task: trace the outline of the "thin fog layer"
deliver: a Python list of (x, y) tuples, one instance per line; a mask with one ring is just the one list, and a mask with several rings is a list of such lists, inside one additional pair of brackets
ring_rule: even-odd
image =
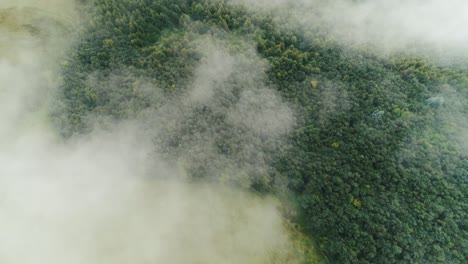
[[(136, 76), (131, 69), (125, 68), (116, 69), (106, 78), (99, 77), (99, 72), (91, 76), (84, 82), (85, 88), (96, 92), (104, 103), (97, 103), (97, 107), (86, 116), (87, 126), (94, 126), (97, 120), (101, 124), (118, 116), (138, 120), (147, 138), (151, 138), (157, 143), (153, 145), (156, 153), (163, 153), (168, 160), (190, 172), (189, 177), (250, 187), (254, 184), (268, 185), (272, 180), (271, 154), (285, 145), (288, 133), (295, 127), (294, 114), (289, 104), (271, 87), (266, 84), (267, 61), (257, 54), (252, 44), (247, 41), (237, 40), (241, 47), (232, 45), (228, 40), (208, 34), (187, 33), (189, 48), (197, 53), (201, 58), (194, 66), (194, 73), (188, 82), (188, 87), (184, 87), (170, 96), (165, 96), (163, 90), (150, 82), (152, 80)], [(278, 182), (277, 188), (284, 188), (284, 184)], [(146, 101), (149, 107), (140, 104)], [(137, 98), (136, 102), (131, 97)]]
[(48, 13), (49, 15), (58, 16), (69, 16), (76, 15), (75, 10), (76, 12), (76, 2), (78, 1), (72, 0), (2, 0), (0, 3), (0, 8), (13, 8), (11, 7), (18, 8), (40, 8), (40, 12)]
[[(275, 149), (284, 142), (285, 136), (294, 126), (295, 122), (293, 113), (288, 104), (271, 88), (264, 85), (266, 62), (258, 56), (252, 46), (246, 43), (244, 48), (235, 52), (228, 51), (229, 42), (206, 36), (199, 36), (193, 44), (203, 58), (197, 67), (192, 85), (185, 94), (170, 101), (152, 113), (155, 135), (164, 142), (171, 138), (177, 142), (176, 159), (191, 169), (204, 168), (205, 177), (215, 178), (249, 187), (253, 182), (270, 181), (269, 173), (270, 167), (267, 153)], [(254, 58), (254, 62), (246, 60)]]
[(364, 0), (360, 1), (342, 0), (335, 1), (313, 0), (275, 0), (271, 1), (261, 0), (234, 0), (234, 2), (240, 3), (256, 10), (261, 9), (284, 15), (291, 22), (298, 23), (308, 29), (319, 28), (328, 32), (329, 36), (346, 45), (369, 45), (379, 53), (398, 52), (410, 50), (414, 52), (423, 52), (423, 54), (441, 57), (448, 56), (452, 59), (457, 59), (461, 56), (466, 59), (468, 54), (468, 2), (463, 0), (411, 0), (407, 1), (399, 0)]
[[(0, 190), (0, 262), (4, 264), (61, 263), (77, 264), (160, 263), (281, 263), (291, 256), (291, 245), (273, 201), (254, 197), (249, 194), (213, 184), (190, 184), (168, 179), (184, 179), (184, 168), (163, 162), (150, 146), (154, 143), (139, 129), (143, 126), (134, 119), (112, 125), (105, 131), (96, 130), (91, 134), (63, 142), (50, 127), (47, 114), (54, 89), (60, 81), (56, 73), (61, 60), (55, 56), (67, 48), (54, 34), (45, 36), (29, 34), (23, 22), (12, 21), (16, 16), (0, 19), (0, 94)], [(47, 1), (35, 1), (36, 5), (47, 10), (38, 16), (59, 11), (61, 5), (54, 6)], [(245, 117), (240, 121), (233, 117), (233, 122), (244, 122), (247, 128), (260, 116)], [(193, 104), (209, 93), (194, 90)], [(276, 96), (263, 88), (258, 92), (272, 99)], [(258, 115), (272, 115), (269, 104)], [(266, 132), (276, 128), (277, 124), (265, 124)], [(290, 118), (288, 108), (280, 118)], [(211, 74), (207, 70), (200, 69), (200, 74)], [(23, 11), (0, 11), (19, 14)], [(41, 30), (52, 30), (43, 24)], [(202, 148), (201, 141), (197, 141), (196, 145)], [(245, 100), (249, 108), (252, 102)]]

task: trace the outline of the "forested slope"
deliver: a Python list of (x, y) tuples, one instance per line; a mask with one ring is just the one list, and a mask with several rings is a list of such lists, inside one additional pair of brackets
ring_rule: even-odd
[[(167, 160), (176, 160), (193, 178), (226, 182), (261, 193), (277, 195), (285, 204), (284, 215), (315, 241), (331, 263), (465, 263), (468, 259), (468, 163), (465, 126), (468, 114), (468, 71), (462, 67), (437, 66), (428, 59), (405, 54), (381, 57), (365, 51), (346, 47), (335, 42), (316, 29), (304, 30), (279, 20), (267, 12), (253, 13), (227, 1), (151, 0), (97, 0), (89, 3), (90, 22), (80, 35), (80, 40), (63, 63), (63, 84), (61, 88), (61, 103), (51, 110), (59, 130), (67, 137), (92, 130), (93, 120), (145, 120), (149, 136), (154, 137), (155, 147)], [(284, 122), (280, 124), (262, 123), (233, 122), (231, 113), (236, 110), (239, 102), (248, 104), (244, 111), (280, 111), (273, 114)], [(188, 102), (183, 99), (192, 89), (205, 85), (216, 87), (207, 100), (195, 96)], [(199, 68), (212, 60), (212, 68)], [(256, 102), (260, 102), (266, 108), (256, 109)], [(205, 145), (210, 140), (209, 152)]]

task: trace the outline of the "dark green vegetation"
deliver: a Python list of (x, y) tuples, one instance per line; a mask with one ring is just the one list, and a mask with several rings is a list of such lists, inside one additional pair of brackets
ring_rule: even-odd
[[(139, 118), (150, 109), (154, 112), (191, 87), (199, 64), (204, 60), (197, 43), (207, 36), (224, 45), (230, 55), (245, 54), (247, 43), (252, 43), (260, 56), (243, 56), (233, 74), (221, 85), (230, 87), (228, 92), (215, 95), (216, 104), (194, 106), (177, 129), (163, 122), (154, 141), (169, 160), (182, 155), (200, 134), (213, 139), (216, 151), (212, 156), (202, 152), (184, 159), (184, 165), (194, 178), (215, 177), (226, 163), (216, 161), (218, 155), (232, 161), (226, 172), (233, 183), (264, 193), (272, 193), (297, 207), (298, 214), (284, 214), (298, 224), (303, 232), (312, 237), (331, 263), (466, 263), (468, 259), (468, 158), (465, 146), (458, 143), (467, 137), (459, 128), (468, 115), (468, 71), (460, 67), (438, 67), (427, 60), (406, 55), (380, 58), (361, 51), (348, 49), (324, 38), (314, 31), (306, 32), (276, 21), (271, 15), (249, 12), (221, 1), (143, 0), (97, 0), (91, 6), (92, 21), (64, 67), (63, 105), (55, 115), (58, 126), (65, 136), (88, 131), (90, 116), (104, 115), (116, 120)], [(256, 135), (226, 122), (227, 114), (246, 88), (253, 85), (271, 86), (295, 110), (296, 124), (286, 139)], [(238, 146), (250, 142), (268, 168), (258, 171), (255, 164), (259, 162)], [(255, 68), (265, 76), (244, 78)], [(268, 60), (269, 67), (261, 70), (262, 59)], [(243, 170), (236, 173), (236, 165)]]

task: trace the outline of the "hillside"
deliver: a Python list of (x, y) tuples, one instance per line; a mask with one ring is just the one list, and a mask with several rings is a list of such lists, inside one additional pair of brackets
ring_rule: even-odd
[(440, 65), (423, 56), (404, 53), (380, 56), (371, 49), (344, 46), (317, 28), (305, 29), (276, 17), (271, 12), (253, 11), (228, 1), (188, 0), (96, 0), (88, 3), (89, 23), (80, 30), (77, 44), (73, 46), (62, 66), (63, 85), (51, 114), (57, 128), (65, 138), (88, 133), (97, 126), (106, 127), (116, 122), (138, 120), (142, 134), (152, 139), (155, 153), (174, 166), (187, 171), (191, 182), (216, 182), (265, 195), (273, 195), (280, 199), (283, 216), (316, 243), (324, 255), (323, 260), (332, 263), (466, 263), (468, 256), (468, 157), (466, 140), (468, 109), (468, 72), (465, 66)]

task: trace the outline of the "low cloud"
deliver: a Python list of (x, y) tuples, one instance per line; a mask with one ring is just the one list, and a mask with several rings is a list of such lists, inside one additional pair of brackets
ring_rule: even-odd
[(468, 25), (468, 2), (461, 0), (433, 0), (423, 1), (419, 0), (401, 1), (378, 0), (374, 1), (366, 0), (359, 1), (343, 0), (334, 1), (312, 0), (305, 0), (287, 1), (281, 0), (269, 1), (235, 0), (233, 1), (255, 10), (266, 10), (283, 16), (292, 23), (296, 23), (307, 29), (321, 29), (328, 33), (328, 36), (347, 46), (367, 46), (378, 54), (408, 51), (417, 52), (440, 59), (451, 60), (462, 58), (466, 60), (468, 56), (468, 33), (465, 29)]
[[(3, 36), (8, 36), (8, 43), (3, 43), (0, 49), (0, 143), (0, 232), (2, 236), (0, 243), (0, 262), (5, 264), (30, 263), (138, 263), (150, 262), (161, 263), (281, 263), (291, 257), (292, 247), (274, 201), (268, 198), (260, 198), (220, 183), (190, 183), (180, 179), (187, 179), (185, 161), (198, 157), (194, 154), (185, 154), (173, 163), (162, 157), (162, 150), (154, 147), (154, 136), (166, 136), (159, 127), (172, 122), (170, 118), (176, 117), (174, 126), (166, 127), (168, 133), (175, 133), (189, 121), (181, 117), (192, 114), (193, 104), (219, 105), (216, 94), (207, 102), (203, 102), (204, 90), (188, 104), (181, 104), (179, 109), (186, 112), (170, 112), (178, 109), (168, 103), (156, 112), (142, 113), (144, 121), (154, 120), (153, 126), (140, 122), (141, 118), (129, 119), (93, 129), (91, 133), (64, 140), (52, 128), (47, 112), (56, 89), (61, 80), (57, 70), (61, 62), (59, 54), (68, 47), (56, 39), (57, 35), (37, 36), (20, 26), (17, 30), (5, 29), (10, 26), (3, 20), (0, 24)], [(199, 132), (200, 141), (194, 136), (182, 142), (181, 153), (190, 153), (200, 147), (203, 154), (211, 155), (214, 146), (208, 138), (215, 134)], [(37, 5), (47, 11), (37, 16), (62, 11), (58, 2), (38, 1)], [(234, 158), (225, 156), (214, 161), (220, 165), (231, 164), (233, 174), (244, 169)], [(126, 76), (114, 75), (107, 80), (102, 92), (113, 92), (112, 83)], [(281, 101), (263, 87), (256, 96), (272, 98), (281, 105)], [(278, 120), (291, 118), (286, 106), (281, 106)], [(206, 61), (208, 69), (220, 61), (216, 56)], [(276, 114), (270, 115), (271, 108), (267, 103), (265, 112), (268, 117), (276, 118)], [(147, 132), (148, 127), (157, 128), (155, 134)], [(212, 74), (209, 70), (200, 69), (196, 72)], [(151, 83), (144, 82), (140, 87), (148, 87)], [(199, 87), (213, 85), (199, 82)], [(241, 123), (251, 130), (251, 123)], [(15, 9), (1, 12), (22, 12)], [(94, 82), (90, 75), (89, 84)]]

